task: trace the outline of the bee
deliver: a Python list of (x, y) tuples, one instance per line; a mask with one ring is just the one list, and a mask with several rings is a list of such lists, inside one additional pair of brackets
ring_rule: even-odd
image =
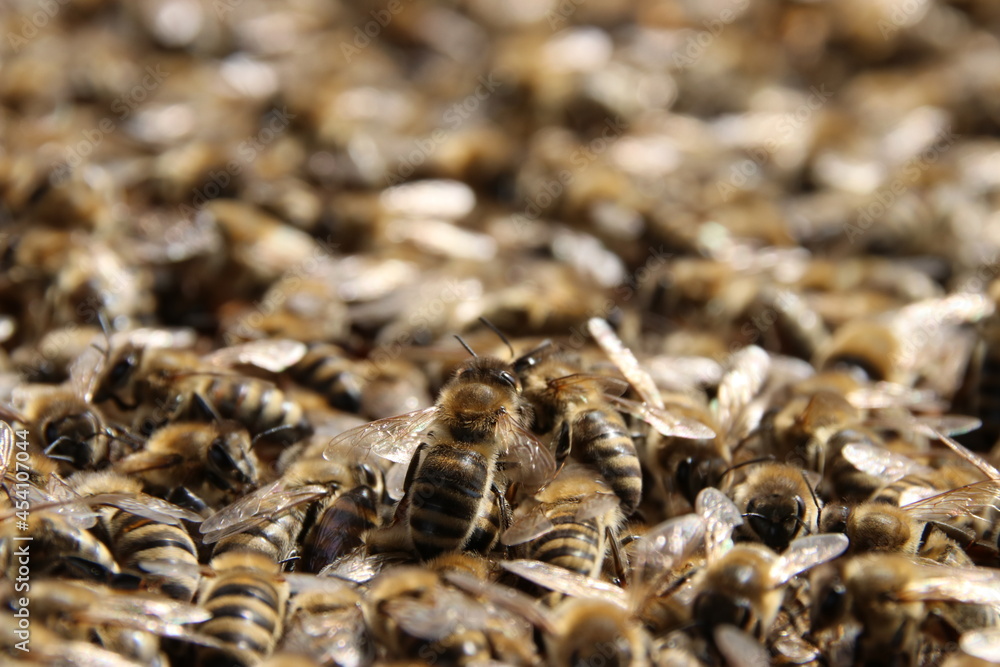
[(799, 573), (837, 557), (847, 549), (848, 539), (842, 535), (831, 534), (804, 537), (793, 540), (780, 557), (767, 547), (756, 543), (737, 544), (701, 572), (693, 607), (694, 621), (708, 634), (721, 624), (733, 625), (761, 640), (770, 633), (782, 603), (785, 584)]
[(532, 503), (523, 505), (517, 509), (521, 514), (501, 537), (501, 542), (507, 546), (522, 544), (526, 557), (555, 565), (592, 577), (599, 577), (608, 549), (617, 544), (617, 530), (623, 519), (619, 499), (593, 468), (579, 464), (570, 464), (563, 467), (553, 481), (535, 495)]
[[(111, 548), (116, 561), (123, 570), (149, 578), (166, 596), (188, 602), (193, 599), (198, 583), (196, 572), (198, 565), (197, 548), (180, 519), (200, 523), (200, 516), (163, 500), (141, 493), (141, 482), (137, 479), (108, 471), (93, 473), (80, 473), (69, 479), (71, 487), (84, 503), (106, 505), (99, 510), (100, 524), (99, 532)], [(171, 573), (159, 572), (152, 573), (150, 568), (165, 564), (177, 567)]]
[(379, 363), (369, 361), (364, 372), (365, 383), (361, 395), (360, 413), (371, 419), (381, 419), (427, 407), (433, 404), (433, 400), (429, 392), (428, 379), (418, 366), (402, 358), (391, 362)]
[(124, 411), (139, 408), (134, 425), (135, 430), (146, 435), (166, 423), (181, 420), (231, 419), (243, 424), (255, 438), (263, 434), (282, 442), (295, 442), (313, 431), (301, 407), (271, 382), (253, 377), (220, 373), (221, 367), (237, 364), (250, 364), (271, 372), (279, 372), (300, 359), (305, 350), (304, 346), (287, 341), (262, 341), (221, 349), (205, 360), (187, 350), (161, 349), (126, 340), (123, 344), (109, 347), (107, 358), (103, 361), (94, 390), (93, 399), (97, 404), (111, 400)]
[(568, 599), (555, 608), (553, 621), (554, 631), (546, 637), (547, 656), (551, 664), (561, 667), (575, 667), (581, 664), (606, 664), (621, 667), (642, 667), (649, 664), (648, 659), (650, 640), (646, 630), (619, 607), (600, 600)]
[[(550, 452), (525, 427), (531, 408), (521, 395), (519, 382), (506, 363), (491, 357), (475, 357), (461, 365), (442, 389), (434, 407), (379, 421), (337, 436), (324, 455), (335, 458), (342, 443), (368, 448), (379, 455), (400, 463), (409, 463), (402, 497), (384, 539), (412, 548), (424, 561), (450, 551), (490, 552), (505, 527), (502, 516), (507, 475), (512, 474), (530, 489), (538, 489), (554, 475), (555, 463)], [(501, 457), (510, 456), (515, 467), (500, 469)]]
[(219, 641), (223, 647), (202, 649), (199, 659), (199, 665), (230, 664), (245, 666), (257, 664), (271, 653), (282, 633), (289, 593), (289, 583), (279, 576), (279, 564), (266, 555), (249, 551), (216, 554), (209, 563), (214, 576), (204, 578), (198, 597), (199, 606), (212, 615), (201, 627), (201, 632)]
[(234, 420), (213, 423), (185, 422), (170, 424), (154, 432), (146, 441), (143, 449), (119, 460), (113, 467), (117, 472), (138, 476), (148, 486), (166, 493), (181, 486), (213, 508), (233, 499), (258, 483), (260, 465), (247, 430)]
[(852, 619), (860, 625), (853, 662), (861, 665), (894, 664), (915, 664), (926, 643), (932, 642), (935, 635), (931, 630), (934, 626), (951, 625), (953, 631), (962, 632), (996, 625), (998, 619), (995, 608), (1000, 581), (995, 570), (920, 562), (906, 556), (895, 554), (869, 554), (841, 560), (826, 570), (817, 570), (813, 576), (814, 603), (812, 613), (812, 624), (814, 633)]
[(288, 369), (288, 375), (297, 383), (322, 395), (331, 406), (344, 411), (355, 413), (360, 411), (365, 384), (354, 363), (341, 348), (328, 343), (313, 343), (308, 346), (308, 350), (303, 357)]
[(291, 592), (283, 634), (272, 659), (282, 653), (308, 656), (319, 665), (339, 665), (343, 667), (360, 667), (371, 663), (374, 658), (375, 646), (362, 614), (362, 596), (360, 590), (338, 579), (308, 575), (288, 574), (288, 579)]
[(11, 582), (17, 579), (19, 571), (18, 542), (13, 538), (31, 538), (31, 560), (30, 571), (25, 566), (20, 575), (53, 576), (107, 582), (114, 581), (121, 571), (109, 548), (90, 532), (82, 528), (65, 515), (51, 510), (33, 509), (26, 519), (27, 528), (8, 517), (0, 523), (0, 566)]
[(817, 532), (820, 507), (812, 486), (800, 469), (785, 464), (763, 463), (753, 467), (744, 480), (733, 488), (731, 492), (735, 504), (740, 508), (744, 518), (744, 537), (760, 541), (776, 552), (783, 552), (792, 541), (803, 534), (813, 534)]

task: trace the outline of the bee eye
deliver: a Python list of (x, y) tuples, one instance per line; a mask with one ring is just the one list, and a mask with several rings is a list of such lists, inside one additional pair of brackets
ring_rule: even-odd
[(231, 471), (236, 469), (236, 464), (225, 448), (220, 442), (216, 441), (209, 447), (208, 454), (209, 460), (217, 470), (224, 471)]
[(510, 373), (506, 371), (501, 371), (499, 375), (500, 379), (507, 384), (512, 388), (517, 388), (517, 381), (515, 377)]

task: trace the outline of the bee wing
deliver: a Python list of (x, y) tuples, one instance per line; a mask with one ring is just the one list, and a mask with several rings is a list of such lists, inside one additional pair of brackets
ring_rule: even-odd
[(618, 397), (625, 393), (628, 389), (628, 382), (616, 377), (604, 375), (584, 373), (578, 373), (554, 379), (547, 384), (554, 389), (562, 389), (577, 384), (583, 384), (594, 385), (603, 393), (609, 396)]
[(123, 595), (102, 596), (100, 605), (96, 606), (110, 614), (117, 615), (121, 617), (133, 617), (137, 616), (148, 617), (170, 625), (182, 625), (202, 622), (211, 618), (212, 614), (202, 606), (164, 598), (121, 594)]
[(575, 514), (575, 519), (580, 522), (591, 520), (613, 511), (620, 506), (620, 499), (616, 494), (610, 493), (594, 493), (581, 499), (577, 505), (577, 510)]
[(356, 588), (343, 580), (331, 577), (320, 576), (312, 574), (289, 572), (281, 576), (288, 582), (292, 595), (307, 592), (317, 592), (335, 594), (340, 594), (348, 591), (353, 592)]
[(663, 408), (664, 406), (659, 390), (649, 373), (642, 368), (633, 353), (623, 343), (606, 320), (594, 317), (588, 320), (588, 329), (600, 346), (628, 381), (635, 389), (642, 401), (658, 408)]
[(554, 525), (548, 517), (542, 512), (535, 512), (524, 516), (514, 522), (501, 536), (501, 543), (506, 546), (515, 546), (535, 539), (554, 529)]
[(742, 515), (738, 507), (724, 493), (713, 487), (705, 487), (697, 496), (695, 502), (695, 512), (703, 518), (705, 523), (705, 531), (706, 553), (710, 560), (722, 554), (727, 548), (733, 530), (743, 523)]
[(646, 421), (660, 433), (666, 436), (671, 436), (689, 439), (710, 439), (716, 436), (715, 431), (708, 426), (697, 420), (674, 414), (665, 408), (658, 408), (651, 405), (611, 396), (606, 396), (607, 401), (622, 411), (627, 412)]
[(869, 442), (854, 442), (844, 445), (841, 451), (844, 458), (860, 471), (874, 476), (887, 483), (892, 483), (910, 474), (919, 474), (933, 472), (928, 466), (922, 465), (906, 456)]
[(139, 328), (129, 331), (117, 332), (111, 336), (110, 344), (114, 348), (128, 344), (138, 347), (153, 349), (187, 349), (193, 347), (197, 341), (197, 334), (193, 329), (184, 327), (174, 328)]
[(535, 600), (522, 592), (500, 584), (483, 581), (471, 574), (460, 570), (446, 572), (443, 577), (452, 584), (474, 595), (485, 598), (499, 607), (517, 615), (545, 631), (551, 631), (551, 621), (545, 609)]
[(15, 439), (15, 435), (13, 427), (5, 421), (0, 421), (0, 481), (6, 479), (7, 474), (10, 464), (14, 457)]
[(382, 561), (375, 557), (368, 556), (362, 549), (323, 567), (317, 576), (343, 580), (343, 581), (360, 584), (366, 583), (378, 575), (381, 569)]
[(901, 384), (884, 381), (880, 381), (871, 386), (860, 387), (848, 393), (846, 397), (851, 404), (858, 408), (865, 409), (881, 409), (895, 407), (916, 407), (929, 408), (938, 407), (941, 403), (933, 391), (915, 389)]
[(755, 667), (772, 664), (771, 656), (767, 648), (755, 638), (744, 631), (732, 625), (724, 624), (716, 627), (713, 633), (716, 645), (729, 667)]
[(38, 648), (32, 647), (32, 650), (38, 652), (41, 664), (64, 665), (87, 665), (93, 667), (140, 667), (144, 664), (126, 658), (119, 654), (85, 641), (74, 641), (61, 640), (43, 644)]
[(629, 609), (629, 598), (624, 590), (612, 584), (582, 575), (576, 572), (540, 561), (528, 560), (511, 560), (501, 562), (502, 567), (534, 583), (557, 592), (574, 597), (589, 598), (596, 598), (618, 606), (623, 609)]
[(960, 456), (982, 471), (987, 478), (994, 480), (1000, 480), (1000, 471), (982, 457), (968, 449), (941, 431), (932, 428), (924, 424), (919, 424), (919, 430), (925, 434), (939, 439)]
[(1000, 511), (1000, 480), (989, 479), (930, 496), (903, 506), (902, 509), (920, 521), (947, 521), (964, 516), (971, 516), (989, 522), (994, 520), (993, 514)]
[(946, 566), (934, 563), (917, 565), (917, 576), (911, 578), (903, 589), (897, 593), (902, 600), (933, 600), (985, 605), (1000, 605), (1000, 571), (991, 568)]
[(343, 456), (344, 448), (359, 448), (370, 451), (383, 458), (399, 463), (407, 464), (420, 444), (424, 431), (434, 423), (439, 411), (437, 405), (431, 407), (397, 416), (371, 422), (345, 432), (330, 441), (323, 455), (328, 460), (334, 460)]
[(181, 526), (181, 519), (200, 524), (202, 520), (201, 516), (189, 510), (164, 500), (145, 494), (100, 494), (81, 499), (89, 505), (110, 505), (135, 515), (144, 517), (160, 523)]
[(751, 345), (736, 352), (732, 355), (729, 366), (719, 384), (717, 392), (717, 406), (718, 424), (731, 425), (736, 417), (760, 391), (766, 381), (770, 366), (770, 358), (767, 352), (757, 346)]
[(778, 559), (771, 568), (771, 578), (775, 586), (783, 584), (799, 573), (837, 557), (843, 553), (849, 545), (849, 540), (844, 534), (823, 534), (804, 537), (792, 541), (784, 553)]
[(398, 500), (402, 498), (405, 493), (404, 485), (408, 465), (400, 463), (395, 463), (389, 469), (385, 476), (384, 482), (386, 491), (390, 498), (394, 500)]
[(960, 649), (970, 656), (986, 661), (996, 663), (1000, 662), (1000, 628), (987, 628), (968, 631), (962, 634), (959, 640)]
[(106, 358), (106, 353), (92, 346), (87, 346), (70, 365), (68, 370), (70, 386), (73, 392), (87, 402), (91, 401), (99, 373), (103, 368)]
[(486, 609), (464, 594), (448, 589), (435, 590), (433, 601), (410, 599), (394, 599), (384, 605), (386, 613), (395, 620), (404, 631), (411, 635), (431, 641), (441, 640), (451, 635), (461, 628), (474, 629), (483, 629), (487, 621)]
[(681, 563), (696, 549), (705, 534), (706, 522), (700, 514), (688, 514), (670, 519), (654, 527), (636, 541), (634, 547), (634, 563), (635, 579), (640, 582), (651, 582), (656, 575), (668, 572)]
[(299, 504), (311, 501), (324, 496), (328, 489), (319, 485), (308, 485), (289, 489), (285, 488), (284, 481), (280, 479), (234, 502), (203, 521), (199, 529), (203, 536), (203, 543), (212, 544), (223, 538), (243, 531), (278, 515)]
[(518, 465), (515, 475), (522, 483), (529, 493), (535, 493), (551, 480), (556, 472), (556, 463), (552, 454), (534, 434), (520, 426), (513, 418), (508, 415), (499, 421), (500, 436), (506, 447), (505, 458), (514, 460)]
[(254, 341), (222, 348), (206, 356), (205, 360), (214, 365), (223, 366), (232, 366), (242, 364), (248, 364), (275, 373), (279, 373), (294, 365), (304, 357), (307, 351), (307, 346), (302, 342), (284, 339)]

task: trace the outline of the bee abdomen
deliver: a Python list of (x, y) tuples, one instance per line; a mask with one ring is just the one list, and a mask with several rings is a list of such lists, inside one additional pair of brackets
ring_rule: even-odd
[(291, 377), (298, 383), (323, 395), (332, 407), (355, 413), (360, 410), (362, 394), (362, 386), (360, 377), (349, 369), (339, 350), (323, 344), (311, 345), (305, 356), (288, 371)]
[(642, 473), (637, 451), (624, 423), (617, 413), (600, 410), (592, 410), (582, 414), (573, 426), (574, 438), (579, 444), (574, 444), (573, 449), (583, 462), (593, 464), (599, 471), (621, 500), (623, 512), (628, 515), (637, 507), (641, 499), (642, 489)]
[(303, 526), (304, 510), (297, 507), (275, 519), (270, 519), (259, 525), (251, 527), (240, 533), (225, 537), (218, 542), (213, 551), (213, 558), (221, 554), (231, 552), (254, 552), (263, 555), (275, 563), (286, 559), (296, 543)]
[(532, 558), (587, 575), (593, 575), (600, 566), (603, 559), (601, 536), (593, 522), (578, 522), (572, 512), (555, 516), (550, 515), (550, 520), (555, 524), (555, 528), (537, 538), (533, 543)]
[(380, 523), (377, 494), (370, 486), (359, 486), (341, 496), (328, 506), (310, 530), (305, 542), (305, 550), (306, 572), (317, 572), (326, 565), (349, 553), (364, 543), (364, 536), (368, 531), (378, 527)]
[(251, 433), (255, 435), (280, 427), (289, 427), (282, 431), (279, 440), (293, 442), (308, 434), (310, 429), (299, 404), (289, 399), (281, 390), (266, 382), (251, 379), (246, 381), (232, 382), (220, 377), (212, 380), (208, 388), (208, 398), (223, 417), (236, 420), (244, 424)]
[(232, 646), (237, 651), (247, 651), (261, 658), (271, 652), (281, 628), (281, 620), (284, 614), (285, 599), (269, 582), (246, 573), (237, 573), (228, 575), (223, 574), (222, 579), (209, 593), (202, 606), (213, 615), (201, 628), (204, 633)]
[(115, 556), (123, 568), (142, 570), (140, 564), (156, 561), (177, 563), (187, 567), (187, 573), (182, 569), (174, 574), (162, 575), (161, 589), (168, 597), (188, 601), (193, 598), (198, 586), (198, 562), (196, 548), (189, 535), (182, 528), (157, 523), (145, 518), (119, 511), (112, 521), (112, 533)]
[(439, 446), (430, 449), (425, 456), (407, 493), (409, 502), (408, 521), (411, 538), (421, 558), (429, 559), (448, 551), (458, 550), (465, 546), (482, 511), (483, 497), (492, 476), (487, 461), (477, 452), (449, 447)]

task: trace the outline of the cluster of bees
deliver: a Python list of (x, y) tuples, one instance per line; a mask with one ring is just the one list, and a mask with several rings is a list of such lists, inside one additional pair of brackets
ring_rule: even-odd
[[(197, 354), (184, 330), (140, 329), (99, 335), (71, 362), (66, 383), (19, 385), (4, 410), (3, 483), (7, 495), (0, 525), (6, 660), (48, 664), (341, 665), (405, 664), (518, 665), (886, 664), (968, 664), (997, 655), (999, 608), (1000, 470), (952, 437), (979, 427), (977, 418), (943, 414), (935, 393), (867, 375), (881, 351), (862, 356), (847, 342), (820, 367), (754, 346), (740, 347), (711, 374), (693, 357), (637, 358), (605, 319), (587, 321), (591, 342), (516, 339), (520, 351), (486, 320), (506, 350), (482, 355), (458, 337), (471, 358), (451, 365), (431, 406), (352, 426), (342, 415), (360, 411), (365, 391), (383, 391), (335, 348), (283, 339), (260, 340)], [(918, 305), (951, 329), (993, 315), (990, 302), (974, 294), (957, 294)], [(29, 592), (18, 593), (18, 537), (31, 537)], [(31, 653), (18, 653), (13, 635), (21, 606), (31, 611)], [(645, 367), (673, 365), (674, 388), (661, 388)]]

